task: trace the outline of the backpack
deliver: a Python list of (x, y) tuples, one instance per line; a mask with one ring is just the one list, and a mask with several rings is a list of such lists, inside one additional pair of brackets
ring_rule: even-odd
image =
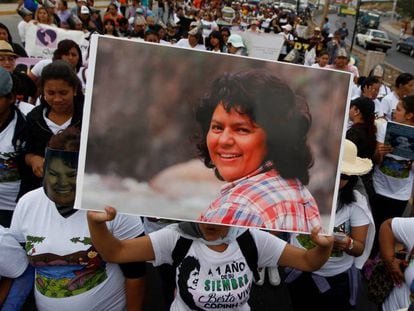
[[(249, 230), (247, 230), (236, 239), (236, 240), (245, 259), (249, 268), (252, 271), (255, 281), (259, 281), (258, 264), (257, 266), (258, 258), (258, 253), (256, 245), (254, 240)], [(178, 240), (172, 252), (173, 266), (176, 269), (181, 263), (190, 248), (192, 244), (193, 240), (185, 238), (181, 236)]]

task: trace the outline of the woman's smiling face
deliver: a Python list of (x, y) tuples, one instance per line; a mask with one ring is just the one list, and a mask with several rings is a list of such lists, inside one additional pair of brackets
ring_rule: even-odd
[(207, 145), (210, 157), (223, 179), (229, 182), (236, 180), (248, 175), (260, 167), (264, 160), (267, 152), (266, 139), (266, 135), (265, 131), (252, 121), (252, 119), (246, 114), (242, 114), (232, 108), (228, 113), (225, 109), (221, 102), (214, 111), (207, 136)]

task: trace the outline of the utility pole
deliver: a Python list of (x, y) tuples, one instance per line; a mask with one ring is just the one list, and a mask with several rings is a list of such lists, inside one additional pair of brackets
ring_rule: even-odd
[(392, 16), (392, 21), (395, 21), (395, 14), (397, 2), (397, 0), (395, 0), (393, 1)]
[(297, 7), (296, 14), (300, 13), (299, 12), (300, 6), (300, 0), (297, 0)]
[(353, 33), (351, 43), (350, 50), (350, 54), (352, 51), (353, 47), (357, 30), (358, 20), (359, 20), (360, 10), (361, 0), (357, 0), (356, 13), (355, 17), (355, 21)]

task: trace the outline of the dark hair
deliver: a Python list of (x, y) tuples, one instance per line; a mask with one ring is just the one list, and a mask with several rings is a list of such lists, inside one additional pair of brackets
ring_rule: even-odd
[(219, 47), (221, 52), (223, 51), (224, 45), (225, 43), (220, 31), (212, 31), (209, 36), (207, 40), (206, 41), (206, 46), (208, 50), (213, 50), (214, 48), (211, 44), (210, 40), (213, 38), (215, 38), (219, 40)]
[(329, 57), (329, 52), (325, 49), (323, 50), (322, 50), (318, 53), (318, 57), (320, 57), (324, 55), (328, 55)]
[(12, 48), (13, 46), (12, 42), (13, 44), (13, 42), (11, 34), (7, 26), (4, 24), (0, 22), (0, 28), (5, 30), (7, 32), (8, 36), (8, 40), (6, 40), (11, 46), (12, 44)]
[(225, 27), (223, 27), (222, 29), (221, 27), (220, 33), (225, 32), (227, 32), (230, 37), (231, 33), (231, 32), (229, 28)]
[[(374, 155), (375, 150), (376, 146), (376, 135), (377, 129), (375, 123), (375, 105), (374, 101), (367, 97), (361, 96), (351, 101), (350, 107), (354, 106), (359, 109), (363, 119), (362, 125), (366, 133), (369, 145), (367, 146), (369, 150), (369, 155)], [(360, 124), (355, 126), (361, 126)]]
[(414, 113), (414, 95), (410, 95), (410, 96), (403, 97), (401, 100), (403, 106), (407, 113)]
[(80, 137), (81, 133), (78, 127), (69, 127), (60, 131), (56, 134), (51, 137), (48, 144), (48, 147), (53, 149), (65, 151), (71, 151), (75, 152), (79, 151), (80, 145)]
[(373, 76), (369, 76), (365, 78), (361, 84), (361, 88), (362, 92), (363, 92), (365, 88), (373, 85), (374, 84), (379, 84), (381, 83), (379, 79), (377, 77)]
[(177, 280), (177, 286), (179, 290), (182, 299), (190, 310), (198, 310), (203, 311), (199, 308), (195, 305), (194, 299), (188, 289), (187, 283), (192, 271), (196, 269), (200, 272), (200, 263), (196, 258), (191, 256), (186, 256), (182, 261), (179, 267), (179, 272)]
[(53, 54), (53, 61), (61, 59), (63, 55), (67, 55), (72, 48), (74, 48), (77, 50), (79, 57), (78, 61), (76, 65), (76, 72), (78, 72), (82, 66), (83, 63), (82, 58), (82, 54), (81, 50), (79, 46), (75, 41), (68, 39), (64, 39), (59, 42), (56, 49)]
[[(52, 135), (48, 143), (48, 148), (61, 151), (79, 152), (80, 144), (80, 137), (81, 133), (79, 129), (75, 127), (69, 127), (60, 131), (56, 134)], [(70, 153), (56, 153), (52, 157), (58, 157), (62, 160), (64, 164), (73, 169), (77, 169), (78, 165), (78, 156), (74, 156)], [(48, 166), (45, 161), (45, 171)], [(53, 153), (49, 154), (52, 155)]]
[(156, 36), (159, 40), (159, 36), (158, 32), (152, 29), (147, 29), (149, 30), (145, 31), (144, 36), (144, 41), (148, 36), (152, 35)]
[(80, 85), (80, 82), (76, 74), (73, 70), (68, 63), (62, 60), (56, 60), (44, 67), (44, 68), (40, 77), (40, 89), (42, 93), (45, 85), (46, 81), (51, 80), (63, 80), (71, 86), (78, 90)]
[(345, 186), (340, 189), (339, 188), (337, 211), (343, 207), (345, 205), (346, 205), (356, 201), (353, 191), (358, 181), (358, 176), (352, 175), (354, 176), (347, 176), (348, 181)]
[(118, 31), (117, 31), (115, 23), (112, 19), (106, 19), (105, 21), (104, 19), (103, 26), (103, 33), (106, 34), (107, 34), (107, 32), (105, 26), (105, 25), (110, 24), (113, 26), (113, 36), (118, 37), (119, 37)]
[(211, 160), (208, 150), (206, 140), (212, 116), (218, 104), (222, 103), (226, 111), (233, 109), (242, 114), (246, 114), (266, 132), (267, 154), (265, 159), (273, 162), (274, 166), (284, 178), (298, 178), (302, 183), (307, 184), (309, 180), (309, 174), (308, 170), (313, 164), (313, 158), (307, 142), (307, 136), (311, 123), (311, 117), (308, 106), (304, 99), (296, 95), (287, 84), (275, 76), (261, 70), (250, 70), (237, 73), (226, 73), (215, 80), (212, 85), (210, 92), (203, 97), (196, 110), (196, 119), (200, 126), (199, 140), (197, 146), (200, 156), (207, 167), (211, 168), (215, 167)]
[(403, 86), (407, 84), (411, 81), (414, 80), (414, 76), (412, 74), (408, 73), (402, 73), (396, 78), (395, 85), (397, 88)]

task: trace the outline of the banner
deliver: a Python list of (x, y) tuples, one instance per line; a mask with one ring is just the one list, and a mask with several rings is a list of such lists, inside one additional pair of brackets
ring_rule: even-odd
[(64, 39), (70, 39), (76, 42), (80, 47), (85, 61), (89, 46), (89, 42), (86, 38), (91, 34), (80, 31), (63, 29), (43, 24), (30, 24), (27, 28), (25, 39), (25, 49), (30, 57), (48, 58), (52, 58), (54, 50), (56, 49), (59, 42)]
[(242, 37), (248, 51), (249, 56), (266, 60), (277, 60), (284, 42), (284, 37), (273, 34), (263, 33), (256, 33), (248, 31), (243, 31), (231, 30), (233, 34), (238, 34)]

